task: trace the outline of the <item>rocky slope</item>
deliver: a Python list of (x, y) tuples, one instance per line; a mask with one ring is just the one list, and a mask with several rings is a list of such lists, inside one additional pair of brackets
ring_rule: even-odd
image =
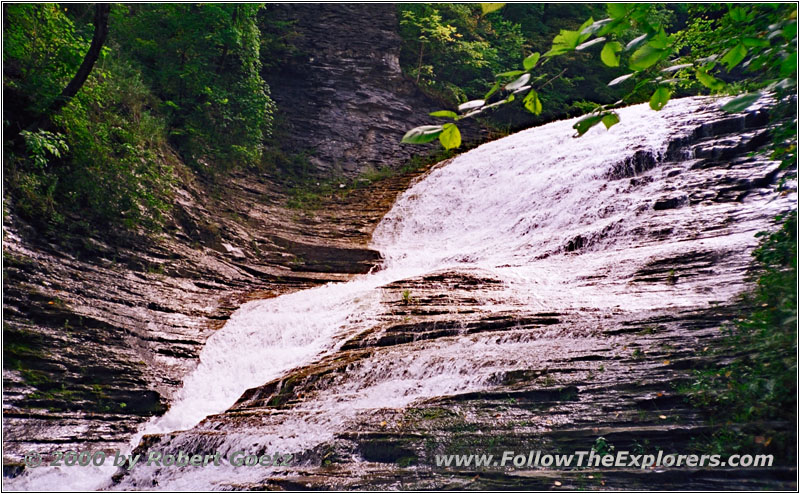
[(288, 209), (285, 192), (268, 177), (243, 172), (234, 174), (224, 187), (194, 183), (178, 191), (174, 221), (163, 235), (110, 240), (99, 235), (78, 238), (41, 236), (10, 214), (4, 223), (4, 462), (12, 466), (24, 450), (50, 451), (54, 444), (75, 447), (88, 443), (113, 445), (129, 437), (141, 421), (154, 414), (163, 413), (186, 372), (195, 366), (197, 355), (205, 340), (225, 323), (231, 312), (246, 300), (269, 297), (332, 281), (340, 281), (371, 269), (381, 257), (366, 247), (372, 229), (414, 174), (400, 175), (368, 188), (350, 189), (327, 198), (325, 207), (318, 210)]

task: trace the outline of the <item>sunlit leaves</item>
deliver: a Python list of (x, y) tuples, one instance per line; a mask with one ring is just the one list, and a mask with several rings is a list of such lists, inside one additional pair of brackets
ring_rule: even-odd
[(742, 95), (731, 100), (722, 106), (722, 110), (731, 113), (735, 113), (743, 111), (749, 107), (759, 99), (762, 95), (759, 91)]
[(631, 4), (619, 3), (607, 3), (607, 9), (609, 16), (615, 19), (621, 18), (627, 15), (632, 6)]
[(604, 115), (596, 114), (591, 114), (577, 121), (573, 126), (573, 127), (577, 132), (578, 137), (583, 135), (590, 129), (602, 121)]
[(593, 19), (589, 18), (577, 31), (561, 30), (559, 34), (553, 40), (552, 48), (543, 55), (546, 57), (550, 57), (563, 54), (573, 50), (590, 36), (590, 34), (583, 34), (582, 31), (594, 23)]
[(540, 58), (540, 53), (536, 52), (526, 57), (523, 61), (523, 66), (526, 70), (530, 70), (534, 68), (538, 62)]
[(451, 122), (443, 125), (443, 129), (438, 136), (440, 142), (445, 149), (454, 149), (460, 147), (461, 143), (461, 135), (457, 126)]
[(535, 115), (541, 114), (543, 107), (537, 92), (535, 90), (531, 90), (525, 97), (523, 100), (523, 103), (526, 109)]
[(619, 66), (620, 60), (619, 54), (622, 49), (621, 43), (615, 41), (611, 41), (606, 43), (601, 51), (600, 57), (604, 64), (610, 67), (615, 67)]
[(638, 71), (644, 70), (654, 65), (669, 55), (669, 49), (659, 49), (648, 43), (640, 48), (632, 55), (628, 66), (633, 70)]
[(504, 7), (506, 3), (482, 3), (480, 4), (482, 12), (482, 15), (486, 15), (490, 13), (494, 12)]
[(446, 110), (442, 110), (440, 111), (436, 111), (429, 114), (431, 116), (445, 118), (452, 118), (454, 119), (458, 117), (458, 116), (455, 112)]
[(660, 85), (652, 95), (649, 102), (649, 106), (654, 110), (658, 111), (662, 109), (667, 104), (670, 99), (671, 95), (671, 91), (666, 87)]
[(581, 31), (581, 34), (592, 35), (600, 32), (604, 30), (609, 24), (613, 22), (613, 19), (607, 18), (608, 19), (603, 19), (595, 22)]
[(579, 137), (585, 134), (588, 130), (602, 122), (607, 129), (608, 129), (620, 122), (620, 117), (616, 112), (608, 110), (592, 113), (577, 121), (572, 127), (578, 132), (575, 137)]
[(725, 87), (725, 83), (716, 78), (705, 71), (701, 70), (697, 70), (695, 73), (697, 80), (706, 87), (714, 91), (720, 91)]
[(720, 61), (721, 63), (726, 64), (727, 71), (729, 71), (739, 64), (746, 56), (748, 52), (747, 48), (741, 43), (738, 43), (725, 54)]
[(614, 112), (610, 112), (604, 116), (601, 121), (605, 125), (606, 129), (610, 129), (614, 125), (620, 122), (620, 118), (618, 114)]
[(427, 125), (423, 126), (417, 127), (408, 131), (403, 137), (401, 143), (417, 144), (422, 144), (430, 142), (436, 139), (444, 130), (444, 126), (438, 125)]

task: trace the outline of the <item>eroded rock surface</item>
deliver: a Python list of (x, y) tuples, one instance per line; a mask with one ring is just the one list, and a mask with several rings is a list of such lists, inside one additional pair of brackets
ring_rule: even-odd
[[(436, 143), (425, 146), (409, 146), (400, 144), (400, 139), (410, 128), (431, 123), (429, 112), (439, 109), (438, 104), (423, 95), (411, 81), (402, 74), (399, 61), (401, 39), (397, 32), (396, 6), (392, 4), (286, 4), (270, 6), (270, 16), (292, 23), (293, 43), (297, 53), (290, 60), (266, 76), (273, 96), (285, 121), (285, 146), (295, 152), (305, 152), (314, 168), (352, 177), (368, 169), (397, 168), (423, 149), (436, 147)], [(462, 129), (467, 140), (478, 139), (479, 133), (476, 126), (468, 124)]]

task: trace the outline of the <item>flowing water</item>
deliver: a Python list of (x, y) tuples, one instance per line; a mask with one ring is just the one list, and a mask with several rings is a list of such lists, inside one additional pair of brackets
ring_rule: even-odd
[[(666, 195), (684, 202), (689, 184), (692, 155), (636, 173), (635, 154), (666, 159), (669, 141), (688, 134), (704, 120), (708, 99), (673, 100), (661, 113), (642, 105), (621, 109), (621, 123), (608, 130), (599, 125), (579, 140), (573, 137), (572, 120), (557, 122), (491, 142), (439, 166), (403, 193), (375, 231), (372, 246), (385, 257), (383, 269), (350, 281), (245, 304), (205, 345), (198, 364), (165, 416), (151, 420), (131, 442), (135, 446), (144, 434), (166, 434), (160, 447), (191, 452), (219, 451), (224, 455), (238, 450), (300, 453), (330, 440), (365, 409), (403, 407), (421, 399), (492, 388), (494, 376), (521, 361), (534, 361), (553, 351), (568, 351), (575, 345), (592, 345), (592, 321), (576, 324), (572, 330), (533, 338), (521, 331), (501, 337), (459, 336), (390, 347), (360, 360), (313, 398), (258, 423), (215, 434), (220, 414), (232, 407), (244, 392), (335, 353), (350, 338), (379, 324), (385, 309), (385, 285), (433, 273), (462, 272), (497, 281), (497, 289), (480, 296), (476, 303), (485, 314), (525, 311), (562, 313), (573, 311), (649, 310), (707, 306), (709, 302), (729, 300), (745, 286), (741, 265), (723, 264), (688, 283), (631, 284), (631, 279), (652, 260), (710, 251), (745, 259), (766, 219), (787, 205), (767, 198), (749, 203), (709, 203), (700, 208), (653, 209), (653, 200)], [(124, 477), (119, 485), (109, 485), (109, 469), (95, 472), (94, 483), (67, 487), (153, 488), (152, 478), (158, 478), (158, 489), (211, 489), (263, 479), (264, 470), (223, 467), (199, 469), (139, 467)], [(51, 471), (16, 479), (17, 488), (65, 488), (68, 471)]]

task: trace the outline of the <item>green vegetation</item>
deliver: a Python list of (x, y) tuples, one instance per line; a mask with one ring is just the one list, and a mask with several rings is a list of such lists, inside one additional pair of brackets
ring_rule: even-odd
[(260, 74), (262, 41), (257, 22), (258, 4), (114, 4), (106, 15), (108, 35), (95, 63), (72, 97), (63, 96), (86, 67), (85, 56), (95, 35), (96, 7), (89, 4), (13, 4), (4, 9), (4, 151), (6, 183), (20, 215), (42, 228), (66, 227), (75, 231), (111, 226), (158, 228), (169, 205), (178, 155), (199, 173), (212, 174), (232, 167), (258, 165), (270, 129), (273, 105)]
[(195, 166), (212, 170), (241, 165), (253, 165), (259, 161), (264, 137), (269, 133), (273, 108), (266, 85), (260, 75), (260, 34), (257, 23), (258, 4), (132, 4), (116, 10), (111, 33), (117, 33), (121, 48), (126, 55), (135, 60), (149, 86), (159, 99), (170, 128), (170, 140), (177, 146), (185, 160)]
[[(422, 126), (408, 131), (402, 142), (425, 143), (439, 138), (445, 148), (457, 148), (461, 141), (444, 137), (454, 132), (451, 125), (465, 118), (476, 118), (487, 110), (519, 100), (531, 114), (540, 115), (544, 110), (542, 91), (566, 70), (553, 75), (552, 66), (561, 57), (598, 51), (600, 62), (611, 68), (626, 67), (624, 74), (609, 81), (607, 86), (625, 88), (620, 98), (610, 103), (598, 102), (589, 114), (574, 124), (578, 137), (602, 122), (607, 129), (619, 122), (619, 115), (613, 110), (627, 104), (648, 101), (654, 110), (663, 109), (677, 90), (688, 94), (706, 91), (714, 93), (743, 94), (726, 104), (723, 109), (732, 112), (742, 111), (754, 103), (764, 92), (775, 93), (779, 101), (796, 89), (796, 7), (792, 4), (720, 4), (683, 5), (664, 10), (649, 4), (608, 4), (604, 18), (596, 21), (591, 16), (576, 28), (562, 30), (553, 38), (551, 48), (543, 53), (537, 51), (518, 58), (518, 69), (495, 73), (494, 83), (483, 96), (458, 105), (458, 113), (445, 110), (431, 115), (453, 120), (452, 124)], [(682, 27), (672, 29), (672, 19), (685, 12), (688, 16)], [(592, 64), (585, 64), (584, 71), (592, 71)]]
[[(587, 17), (601, 15), (604, 11), (602, 4), (511, 4), (485, 15), (478, 4), (398, 4), (402, 40), (401, 64), (404, 70), (424, 92), (445, 106), (453, 108), (485, 93), (496, 81), (496, 74), (503, 73), (533, 52), (541, 51), (561, 29), (576, 29)], [(536, 116), (522, 109), (508, 108), (494, 118), (483, 113), (483, 122), (493, 128), (508, 126), (518, 128), (569, 115), (578, 115), (595, 108), (585, 100), (611, 103), (622, 95), (619, 89), (606, 87), (604, 81), (619, 75), (619, 69), (610, 69), (584, 52), (576, 52), (548, 63), (548, 79), (552, 79), (551, 84), (543, 84), (538, 95), (544, 109)]]

